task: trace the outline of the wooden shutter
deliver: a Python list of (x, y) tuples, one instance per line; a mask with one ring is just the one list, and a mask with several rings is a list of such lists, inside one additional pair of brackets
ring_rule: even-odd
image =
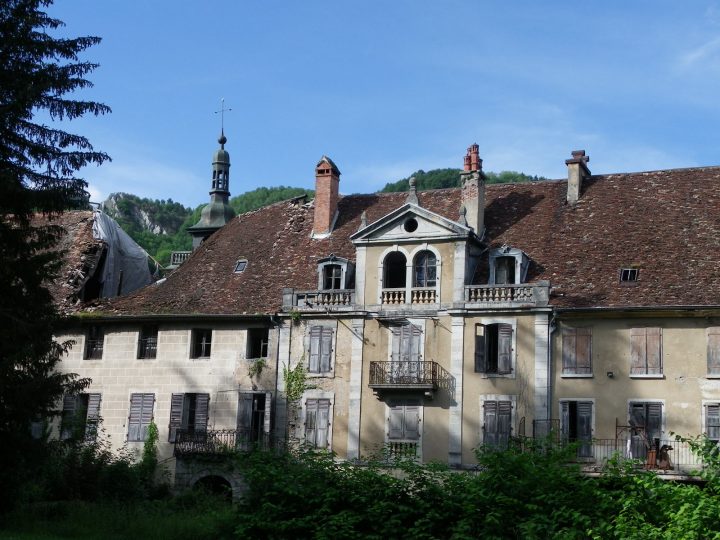
[(484, 433), (483, 442), (485, 445), (494, 446), (498, 446), (498, 440), (497, 433), (498, 429), (497, 412), (497, 401), (484, 401), (484, 420), (483, 429)]
[(131, 402), (128, 426), (128, 441), (143, 441), (146, 439), (148, 426), (152, 422), (153, 416), (154, 394), (150, 393), (139, 393), (131, 395)]
[(265, 392), (265, 406), (263, 422), (263, 432), (267, 434), (271, 433), (271, 423), (272, 401), (272, 394), (269, 392)]
[(712, 328), (708, 328), (707, 359), (707, 374), (720, 375), (720, 327), (714, 327)]
[(392, 440), (399, 440), (403, 438), (404, 409), (403, 405), (395, 404), (389, 406), (388, 429), (388, 438)]
[(577, 347), (577, 328), (564, 328), (562, 332), (562, 351), (563, 373), (575, 374), (577, 371), (577, 359), (576, 355)]
[(78, 396), (72, 395), (65, 395), (63, 399), (63, 407), (61, 423), (61, 433), (60, 438), (64, 440), (72, 438), (73, 434), (73, 428), (75, 424), (75, 417), (77, 406)]
[(647, 361), (647, 374), (662, 374), (662, 328), (646, 328), (647, 339), (646, 343)]
[(662, 430), (662, 403), (647, 403), (647, 422), (646, 433), (648, 438), (648, 442), (652, 444), (654, 438), (661, 438)]
[(422, 335), (422, 331), (419, 326), (411, 324), (406, 327), (406, 332), (408, 335), (408, 360), (411, 362), (420, 362), (420, 355)]
[(310, 332), (310, 337), (309, 360), (308, 371), (311, 373), (318, 373), (320, 370), (320, 355), (321, 349), (322, 327), (318, 326), (312, 326)]
[(194, 428), (196, 432), (206, 432), (209, 418), (209, 394), (205, 393), (201, 393), (199, 394), (195, 394), (195, 421)]
[(646, 373), (646, 354), (646, 328), (631, 328), (631, 374), (641, 374)]
[(709, 439), (716, 441), (720, 440), (720, 404), (708, 404), (706, 407), (706, 434)]
[(577, 404), (577, 436), (579, 440), (588, 441), (592, 439), (592, 402), (586, 401), (579, 401)]
[(497, 407), (497, 436), (498, 444), (503, 448), (507, 449), (511, 433), (511, 418), (512, 406), (510, 401), (499, 401)]
[(171, 406), (169, 428), (169, 442), (176, 442), (177, 430), (188, 426), (182, 426), (182, 422), (184, 403), (184, 394), (180, 393), (173, 393), (171, 399)]
[(592, 332), (591, 328), (576, 328), (576, 373), (583, 374), (592, 374)]
[(508, 374), (512, 372), (512, 346), (513, 330), (512, 325), (506, 324), (498, 324), (498, 374)]
[(391, 360), (393, 362), (400, 362), (401, 360), (402, 326), (391, 326), (392, 339)]
[(237, 427), (239, 431), (249, 434), (252, 424), (253, 393), (245, 392), (239, 393), (237, 420)]
[(316, 431), (316, 438), (314, 443), (317, 448), (327, 448), (329, 444), (330, 409), (330, 399), (318, 399), (317, 402)]
[(404, 408), (404, 439), (413, 440), (420, 440), (420, 406), (418, 402), (409, 402)]
[(475, 329), (475, 372), (480, 373), (486, 373), (487, 369), (486, 360), (486, 349), (485, 326), (480, 324), (476, 324)]
[(563, 401), (560, 403), (561, 423), (561, 432), (563, 440), (567, 441), (569, 440), (570, 428), (569, 401)]
[(331, 371), (331, 356), (332, 350), (333, 332), (332, 328), (322, 328), (320, 351), (319, 370), (324, 373)]
[(317, 432), (316, 428), (317, 424), (318, 404), (318, 399), (308, 399), (306, 402), (305, 434), (305, 439), (306, 443), (314, 446), (316, 443)]
[(85, 431), (85, 436), (86, 440), (96, 440), (98, 425), (100, 418), (101, 393), (90, 393), (88, 396), (88, 404)]

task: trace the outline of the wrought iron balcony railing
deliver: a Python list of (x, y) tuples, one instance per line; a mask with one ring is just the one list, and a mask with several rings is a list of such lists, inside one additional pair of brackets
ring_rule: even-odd
[(369, 387), (376, 389), (409, 389), (436, 390), (440, 388), (450, 388), (452, 384), (452, 376), (435, 361), (372, 361), (370, 365)]
[(256, 448), (270, 448), (271, 444), (270, 434), (253, 432), (249, 429), (242, 429), (210, 430), (200, 431), (179, 429), (176, 435), (174, 453), (175, 457), (204, 455), (209, 456), (226, 455), (241, 451), (249, 451)]

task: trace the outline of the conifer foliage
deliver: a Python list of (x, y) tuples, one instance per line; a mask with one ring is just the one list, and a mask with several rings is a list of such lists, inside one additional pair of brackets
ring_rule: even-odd
[(57, 318), (50, 294), (44, 284), (58, 267), (58, 254), (53, 250), (59, 231), (51, 225), (32, 226), (36, 214), (52, 217), (66, 209), (86, 204), (86, 182), (76, 174), (83, 166), (102, 163), (110, 158), (106, 154), (96, 151), (85, 137), (46, 125), (78, 118), (87, 114), (97, 115), (111, 112), (108, 107), (97, 102), (73, 99), (74, 92), (93, 86), (86, 77), (97, 65), (79, 59), (79, 54), (101, 40), (96, 37), (65, 38), (52, 36), (64, 24), (45, 13), (52, 0), (3, 0), (0, 5), (0, 433), (2, 464), (0, 468), (0, 505), (12, 497), (21, 477), (29, 471), (36, 446), (30, 438), (30, 421), (45, 417), (65, 391), (78, 391), (88, 382), (55, 373), (54, 368), (67, 345), (56, 343), (52, 338)]

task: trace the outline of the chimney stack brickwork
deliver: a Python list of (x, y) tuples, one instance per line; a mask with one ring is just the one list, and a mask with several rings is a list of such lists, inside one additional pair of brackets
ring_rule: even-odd
[(585, 150), (576, 150), (571, 153), (572, 157), (565, 162), (568, 168), (568, 176), (567, 203), (574, 206), (579, 200), (582, 188), (582, 181), (592, 176), (587, 165), (590, 158), (586, 154)]
[(315, 172), (316, 174), (313, 235), (316, 236), (320, 235), (327, 236), (331, 231), (337, 211), (339, 195), (339, 183), (340, 171), (330, 158), (323, 156), (316, 166)]
[(461, 175), (462, 203), (466, 211), (465, 214), (468, 226), (472, 228), (478, 236), (482, 237), (484, 230), (485, 183), (485, 177), (482, 171), (482, 160), (479, 156), (479, 147), (476, 143), (468, 148), (466, 156), (464, 158), (464, 166)]

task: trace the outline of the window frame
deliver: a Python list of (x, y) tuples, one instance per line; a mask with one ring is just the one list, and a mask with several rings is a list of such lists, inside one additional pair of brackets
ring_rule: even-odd
[(305, 350), (307, 354), (306, 371), (308, 377), (325, 377), (334, 376), (337, 323), (316, 323), (307, 325)]
[[(577, 458), (593, 458), (593, 449), (592, 442), (594, 437), (595, 429), (596, 406), (594, 398), (564, 398), (559, 400), (560, 422), (560, 431), (564, 442), (575, 442), (579, 443)], [(576, 408), (575, 431), (579, 433), (581, 424), (579, 406), (582, 404), (590, 407), (590, 414), (588, 424), (589, 433), (587, 435), (587, 439), (576, 433), (576, 437), (571, 437), (571, 427), (570, 419), (571, 413), (570, 408), (570, 403), (574, 403)]]
[[(127, 425), (128, 425), (127, 438), (127, 442), (144, 442), (147, 438), (147, 434), (150, 423), (154, 421), (155, 397), (155, 393), (143, 392), (134, 392), (130, 394), (130, 401)], [(139, 417), (135, 412), (133, 403), (139, 399)], [(137, 433), (132, 432), (134, 427)]]
[[(491, 249), (488, 256), (489, 272), (488, 284), (501, 286), (506, 285), (517, 285), (526, 283), (527, 276), (530, 260), (528, 256), (519, 248), (513, 248), (505, 245), (499, 248)], [(497, 283), (496, 275), (497, 273), (497, 260), (506, 257), (515, 258), (514, 279), (514, 283)]]
[[(663, 331), (662, 327), (654, 327), (634, 327), (630, 329), (630, 342), (631, 346), (630, 355), (630, 378), (651, 378), (660, 379), (664, 378), (663, 343)], [(656, 346), (651, 342), (656, 335), (657, 337), (657, 361), (658, 367), (651, 367), (650, 362), (650, 355)], [(651, 373), (651, 369), (657, 371)]]
[(500, 403), (509, 403), (510, 408), (509, 417), (509, 431), (507, 439), (508, 443), (514, 435), (517, 415), (517, 395), (487, 394), (480, 396), (480, 406), (479, 410), (480, 416), (480, 431), (479, 436), (480, 444), (489, 447), (494, 447), (499, 450), (505, 449), (499, 445), (492, 444), (492, 441), (488, 441), (486, 426), (487, 419), (486, 404), (495, 402), (497, 411)]
[[(439, 282), (438, 269), (438, 257), (434, 252), (428, 249), (423, 249), (414, 254), (412, 269), (412, 288), (436, 288)], [(419, 270), (422, 271), (423, 277), (418, 279)], [(430, 273), (434, 274), (432, 278), (427, 278)], [(429, 262), (432, 258), (432, 263)]]
[(191, 433), (203, 433), (207, 431), (209, 423), (210, 399), (210, 394), (201, 392), (186, 392), (184, 393), (173, 393), (171, 396), (171, 402), (168, 433), (168, 441), (172, 443), (176, 442), (177, 431), (182, 430)]
[(82, 440), (88, 442), (96, 441), (98, 427), (101, 419), (100, 414), (102, 399), (102, 394), (98, 392), (84, 392), (79, 394), (63, 396), (63, 406), (61, 415), (60, 430), (60, 440)]
[[(345, 258), (336, 256), (334, 253), (329, 256), (318, 260), (317, 266), (318, 278), (318, 290), (346, 290), (350, 289), (354, 278), (354, 272), (355, 266), (352, 262)], [(326, 288), (326, 272), (328, 267), (339, 267), (340, 270), (339, 283), (339, 288)]]
[[(646, 421), (649, 416), (650, 407), (660, 407), (660, 419), (658, 427), (658, 438), (662, 441), (663, 435), (666, 431), (666, 408), (664, 400), (654, 399), (634, 398), (628, 400), (627, 412), (628, 426), (633, 426), (633, 405), (642, 405), (645, 409), (645, 415)], [(638, 435), (633, 434), (633, 428), (631, 428), (630, 444), (632, 457), (644, 459), (647, 455), (646, 448), (644, 452), (642, 449), (644, 442)], [(653, 442), (653, 437), (648, 436), (647, 429), (647, 425), (643, 426), (645, 432), (644, 438), (651, 447)]]
[[(474, 372), (478, 373), (487, 378), (516, 378), (517, 352), (517, 323), (516, 319), (499, 318), (497, 319), (482, 319), (474, 324)], [(500, 357), (501, 353), (501, 332), (504, 331), (506, 336), (508, 328), (510, 332), (509, 343), (509, 370), (501, 369)], [(494, 370), (490, 370), (488, 362), (490, 342), (486, 328), (490, 328), (492, 332), (497, 333), (496, 341), (497, 343), (497, 354), (494, 360), (497, 364)], [(478, 332), (481, 327), (484, 329), (482, 335)]]
[[(210, 359), (212, 354), (213, 335), (214, 331), (210, 328), (195, 328), (191, 330), (190, 351), (190, 359)], [(210, 339), (206, 342), (203, 338), (208, 335)]]
[(706, 378), (720, 378), (720, 327), (708, 327), (706, 330), (707, 354), (706, 359)]
[[(270, 342), (269, 328), (265, 327), (260, 327), (256, 328), (248, 328), (246, 332), (246, 350), (245, 357), (247, 360), (251, 360), (263, 358), (268, 358), (269, 350), (269, 340)], [(259, 354), (252, 354), (259, 350)], [(259, 344), (255, 343), (259, 340)]]
[[(711, 440), (717, 444), (720, 444), (720, 400), (702, 400), (702, 416), (701, 421), (702, 427), (701, 432), (707, 436)], [(711, 418), (715, 418), (715, 420), (711, 426), (710, 422)], [(709, 432), (713, 427), (716, 431), (713, 433)], [(710, 414), (710, 410), (711, 406), (714, 409), (712, 414)]]
[[(159, 338), (159, 327), (156, 325), (143, 325), (138, 332), (138, 341), (137, 354), (136, 358), (142, 360), (149, 360), (156, 359), (157, 357)], [(154, 340), (154, 346), (150, 345)], [(152, 354), (148, 353), (152, 350)]]
[[(593, 378), (592, 346), (592, 327), (572, 327), (563, 325), (561, 329), (561, 377), (566, 378)], [(579, 367), (578, 360), (583, 356), (587, 357), (587, 364), (586, 371), (580, 372), (583, 368)], [(584, 350), (583, 355), (578, 353)]]
[[(332, 452), (334, 415), (334, 403), (335, 397), (334, 392), (330, 392), (317, 389), (304, 391), (301, 401), (301, 421), (296, 429), (296, 436), (306, 444), (310, 445), (307, 439), (307, 435), (308, 409), (307, 404), (308, 400), (327, 400), (329, 403), (327, 431), (327, 445), (319, 448)], [(317, 445), (312, 447), (318, 448)], [(317, 442), (317, 434), (315, 440)]]
[(102, 360), (104, 355), (104, 350), (105, 332), (103, 327), (98, 325), (89, 326), (85, 333), (85, 340), (83, 354), (83, 360)]

